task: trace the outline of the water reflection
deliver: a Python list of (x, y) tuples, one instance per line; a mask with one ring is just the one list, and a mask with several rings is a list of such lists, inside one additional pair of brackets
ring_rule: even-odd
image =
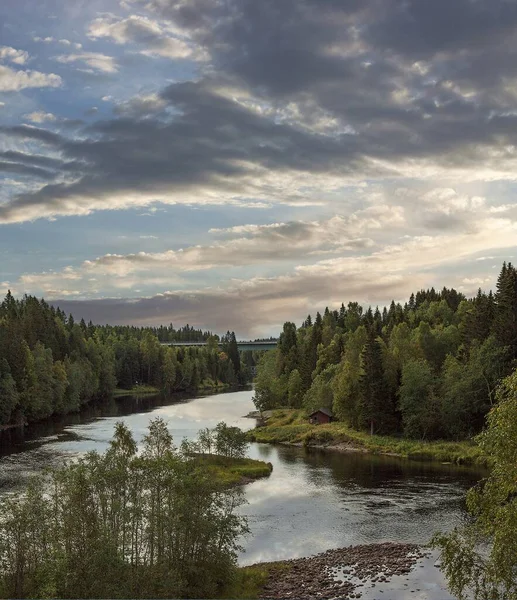
[[(249, 503), (243, 510), (250, 520), (253, 536), (246, 544), (246, 553), (241, 557), (244, 564), (310, 555), (333, 547), (389, 541), (426, 543), (437, 529), (450, 529), (463, 518), (463, 501), (465, 490), (478, 480), (479, 472), (446, 465), (419, 463), (390, 457), (374, 456), (353, 453), (333, 454), (299, 448), (268, 446), (267, 458), (275, 466), (271, 478), (252, 484), (246, 491)], [(258, 458), (263, 458), (263, 445), (252, 445), (251, 454)]]
[[(328, 453), (300, 448), (251, 444), (250, 456), (271, 462), (274, 468), (271, 477), (246, 486), (245, 491), (248, 502), (241, 510), (249, 519), (252, 535), (242, 541), (245, 549), (240, 558), (242, 564), (310, 555), (335, 547), (386, 541), (426, 543), (437, 529), (450, 529), (463, 518), (463, 499), (465, 491), (481, 476), (475, 470), (431, 463), (419, 463), (388, 457), (370, 456), (357, 453)], [(137, 442), (141, 442), (151, 418), (159, 416), (165, 419), (177, 445), (184, 436), (192, 440), (201, 428), (214, 426), (222, 420), (245, 429), (253, 427), (255, 421), (242, 417), (253, 409), (251, 390), (194, 398), (193, 399), (153, 397), (126, 397), (101, 408), (93, 406), (86, 412), (27, 429), (0, 432), (0, 491), (11, 490), (24, 481), (29, 474), (89, 450), (105, 451), (113, 432), (115, 422), (120, 419), (130, 428)], [(429, 576), (429, 586), (440, 586), (444, 583), (436, 568)]]

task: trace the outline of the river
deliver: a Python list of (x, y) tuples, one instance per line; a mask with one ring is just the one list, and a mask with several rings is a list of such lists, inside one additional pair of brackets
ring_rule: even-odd
[[(436, 530), (450, 529), (464, 518), (463, 498), (466, 490), (479, 479), (480, 473), (473, 469), (355, 453), (330, 453), (293, 447), (250, 444), (249, 456), (272, 462), (274, 470), (269, 478), (245, 486), (247, 504), (240, 510), (248, 517), (252, 535), (243, 540), (244, 551), (239, 558), (241, 564), (306, 556), (332, 548), (385, 541), (426, 543)], [(0, 432), (0, 494), (21, 486), (29, 474), (90, 450), (105, 451), (112, 435), (115, 422), (121, 419), (130, 428), (137, 442), (141, 441), (150, 419), (159, 416), (167, 421), (177, 444), (184, 436), (192, 440), (201, 428), (214, 426), (220, 421), (246, 429), (255, 426), (255, 421), (243, 416), (253, 409), (251, 389), (202, 397), (174, 403), (161, 397), (122, 398), (101, 409), (91, 408), (81, 414), (69, 416), (59, 421), (23, 429)], [(433, 565), (434, 557), (420, 566), (421, 570), (402, 584), (412, 598), (451, 598), (444, 590), (442, 575)], [(376, 593), (389, 600), (390, 588), (376, 589)], [(394, 597), (404, 597), (400, 589)]]

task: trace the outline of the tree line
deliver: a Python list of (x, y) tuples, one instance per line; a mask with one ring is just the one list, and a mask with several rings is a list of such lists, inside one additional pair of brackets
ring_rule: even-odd
[[(246, 383), (250, 378), (248, 365), (241, 360), (234, 332), (228, 332), (222, 338), (222, 349), (217, 336), (208, 336), (206, 347), (170, 347), (161, 345), (156, 333), (160, 329), (128, 327), (98, 326), (75, 321), (73, 317), (33, 296), (15, 299), (9, 291), (0, 306), (0, 425), (40, 420), (56, 414), (64, 414), (76, 411), (90, 401), (108, 399), (116, 387), (130, 389), (138, 384), (153, 386), (168, 394), (178, 391), (194, 392), (201, 387), (213, 387), (219, 384), (233, 385)], [(188, 326), (179, 331), (193, 331)]]
[(515, 368), (517, 356), (517, 271), (511, 263), (504, 263), (500, 272), (495, 293), (479, 291), (475, 297), (469, 299), (454, 289), (422, 290), (412, 295), (404, 305), (392, 301), (389, 307), (364, 310), (357, 302), (351, 302), (337, 310), (317, 314), (314, 320), (309, 315), (299, 328), (292, 322), (285, 322), (276, 350), (266, 353), (259, 362), (254, 401), (259, 409), (289, 406), (310, 411), (323, 407), (331, 409), (336, 417), (357, 429), (366, 429), (379, 434), (398, 434), (421, 439), (460, 439), (472, 436), (482, 430), (486, 415), (495, 402), (495, 391), (499, 382)]

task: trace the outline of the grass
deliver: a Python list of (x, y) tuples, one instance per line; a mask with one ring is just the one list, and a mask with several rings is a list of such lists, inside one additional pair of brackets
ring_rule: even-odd
[(389, 436), (370, 435), (365, 432), (354, 430), (342, 422), (333, 422), (329, 424), (313, 425), (309, 424), (302, 410), (292, 409), (278, 409), (266, 420), (265, 425), (248, 432), (249, 441), (272, 443), (281, 443), (302, 444), (306, 446), (339, 446), (376, 454), (388, 454), (412, 459), (448, 462), (459, 464), (486, 466), (486, 460), (477, 444), (472, 440), (456, 442), (450, 441), (435, 441), (429, 442)]
[[(158, 394), (161, 390), (153, 386), (143, 384), (137, 385), (130, 389), (120, 388), (116, 388), (113, 393), (113, 396)], [(229, 384), (225, 384), (220, 381), (215, 382), (211, 379), (206, 379), (201, 382), (196, 391), (207, 391), (225, 389), (229, 387)]]
[(269, 476), (272, 470), (272, 465), (263, 461), (246, 458), (231, 458), (223, 456), (210, 454), (200, 454), (195, 457), (198, 464), (207, 470), (213, 477), (217, 479), (224, 485), (235, 485)]
[(234, 580), (224, 591), (219, 598), (232, 599), (239, 599), (250, 600), (260, 597), (264, 586), (270, 578), (274, 578), (279, 572), (292, 568), (289, 564), (284, 562), (271, 562), (238, 568)]
[(157, 388), (149, 385), (137, 385), (130, 389), (116, 388), (113, 393), (114, 396), (131, 395), (158, 394), (161, 391)]
[(214, 390), (225, 389), (231, 386), (226, 383), (221, 382), (220, 380), (216, 381), (210, 378), (208, 378), (203, 380), (196, 390), (201, 391)]

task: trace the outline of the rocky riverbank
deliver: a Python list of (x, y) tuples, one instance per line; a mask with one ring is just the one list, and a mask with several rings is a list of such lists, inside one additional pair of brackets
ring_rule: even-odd
[[(259, 596), (262, 600), (275, 600), (293, 598), (299, 600), (334, 600), (362, 598), (367, 589), (371, 598), (371, 590), (397, 576), (407, 575), (415, 566), (418, 561), (428, 556), (429, 552), (420, 546), (412, 544), (382, 543), (381, 544), (365, 545), (330, 550), (312, 557), (294, 559), (272, 563), (261, 563), (252, 567), (267, 569), (268, 576)], [(379, 589), (379, 598), (384, 593)]]

